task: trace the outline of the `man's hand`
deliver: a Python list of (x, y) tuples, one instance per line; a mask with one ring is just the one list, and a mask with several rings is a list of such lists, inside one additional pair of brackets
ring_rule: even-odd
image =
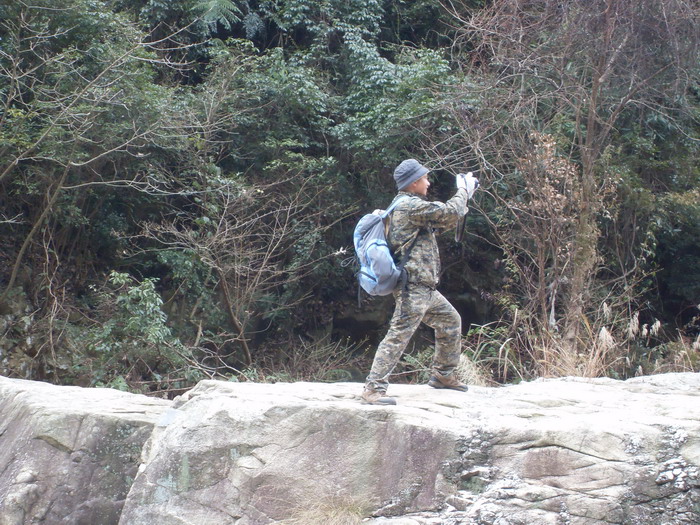
[(458, 189), (462, 188), (466, 190), (468, 194), (468, 198), (471, 199), (479, 185), (478, 179), (474, 176), (472, 172), (468, 172), (467, 174), (457, 174), (456, 179)]

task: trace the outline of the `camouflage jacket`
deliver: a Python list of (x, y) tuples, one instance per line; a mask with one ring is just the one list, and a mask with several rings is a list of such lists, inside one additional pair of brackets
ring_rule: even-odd
[(410, 196), (397, 205), (391, 216), (388, 238), (388, 242), (397, 259), (401, 261), (401, 254), (410, 246), (412, 239), (418, 237), (410, 253), (409, 259), (405, 267), (408, 274), (408, 282), (434, 288), (438, 285), (441, 268), (439, 252), (435, 232), (439, 230), (445, 230), (455, 227), (459, 219), (468, 212), (467, 203), (468, 199), (466, 190), (457, 190), (456, 194), (446, 202), (432, 202), (419, 195), (403, 191), (399, 192), (396, 198), (403, 195)]

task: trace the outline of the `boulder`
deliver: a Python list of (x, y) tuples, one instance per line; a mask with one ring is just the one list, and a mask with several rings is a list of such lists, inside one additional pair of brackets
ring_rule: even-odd
[(144, 451), (143, 462), (124, 508), (120, 525), (182, 524), (353, 523), (350, 519), (334, 522), (332, 516), (375, 516), (369, 523), (404, 524), (635, 524), (688, 524), (700, 522), (700, 376), (696, 374), (671, 374), (624, 381), (574, 378), (538, 381), (500, 388), (473, 388), (467, 393), (433, 390), (426, 386), (392, 385), (390, 393), (398, 398), (398, 407), (380, 407), (358, 404), (359, 384), (260, 384), (205, 381), (174, 403), (167, 426), (157, 427)]
[(75, 387), (59, 387), (44, 383), (0, 377), (0, 525), (21, 525), (33, 523), (77, 525), (117, 525), (124, 502), (137, 471), (144, 442), (149, 438), (153, 425), (171, 402), (108, 389), (90, 389)]

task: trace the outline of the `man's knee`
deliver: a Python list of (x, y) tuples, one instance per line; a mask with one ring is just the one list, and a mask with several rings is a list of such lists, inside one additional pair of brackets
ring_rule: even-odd
[(455, 332), (460, 333), (462, 323), (460, 314), (458, 313), (456, 309), (452, 308), (439, 318), (433, 328), (438, 332)]
[(460, 327), (462, 322), (461, 317), (458, 311), (453, 307), (452, 311), (451, 320), (451, 324), (455, 326)]
[(442, 316), (436, 324), (433, 327), (435, 331), (435, 336), (437, 341), (442, 346), (452, 348), (459, 348), (461, 345), (461, 327), (461, 317), (457, 311), (453, 309), (449, 315)]

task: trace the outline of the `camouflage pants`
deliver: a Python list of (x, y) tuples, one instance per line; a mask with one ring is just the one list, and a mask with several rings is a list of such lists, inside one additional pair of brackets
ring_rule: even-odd
[(395, 293), (396, 305), (388, 332), (378, 347), (370, 373), (366, 381), (366, 388), (386, 393), (388, 385), (388, 379), (397, 364), (410, 340), (422, 321), (435, 330), (435, 353), (433, 359), (433, 368), (445, 376), (451, 374), (459, 362), (461, 351), (461, 316), (440, 292), (423, 286), (410, 285), (407, 290)]

